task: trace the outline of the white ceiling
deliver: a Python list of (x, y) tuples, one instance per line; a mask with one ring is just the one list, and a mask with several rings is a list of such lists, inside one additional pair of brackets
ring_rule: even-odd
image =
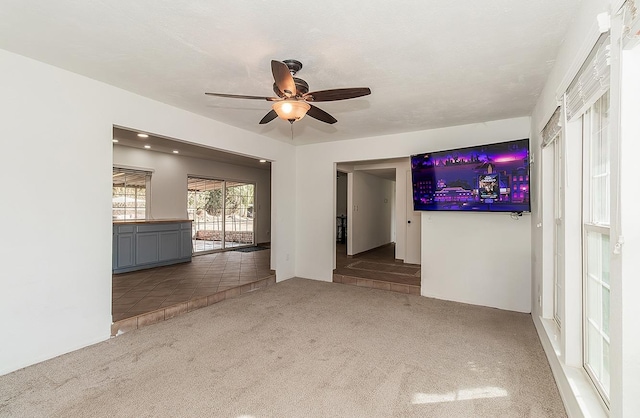
[(110, 0), (3, 0), (0, 9), (0, 47), (211, 118), (233, 126), (290, 143), (292, 126), (279, 118), (264, 126), (257, 123), (270, 109), (270, 102), (204, 96), (205, 91), (263, 96), (273, 96), (270, 60), (298, 59), (305, 67), (296, 75), (309, 83), (311, 91), (347, 87), (371, 87), (372, 94), (363, 98), (316, 104), (339, 120), (332, 126), (307, 117), (293, 125), (294, 144), (303, 144), (373, 136), (530, 115), (579, 0), (455, 0), (357, 1), (207, 0)]
[[(270, 170), (271, 164), (269, 161), (261, 162), (257, 159), (227, 152), (212, 148), (205, 147), (173, 139), (147, 133), (134, 131), (117, 127), (113, 127), (113, 136), (114, 146), (123, 146), (147, 150), (144, 146), (149, 146), (148, 152), (160, 152), (170, 154), (176, 154), (180, 156), (203, 159), (265, 170)], [(141, 133), (149, 136), (143, 139), (137, 135)]]

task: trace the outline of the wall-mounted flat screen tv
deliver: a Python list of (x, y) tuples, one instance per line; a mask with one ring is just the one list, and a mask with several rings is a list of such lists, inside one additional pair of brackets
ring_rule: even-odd
[(414, 210), (421, 211), (530, 212), (529, 153), (529, 139), (520, 139), (505, 142), (420, 154), (411, 156), (411, 162)]

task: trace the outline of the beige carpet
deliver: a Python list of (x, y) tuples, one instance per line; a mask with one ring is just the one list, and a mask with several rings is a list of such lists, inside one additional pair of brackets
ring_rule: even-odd
[(0, 377), (0, 417), (408, 417), (547, 417), (566, 416), (530, 316), (528, 315), (333, 283), (292, 279), (110, 340), (4, 376)]

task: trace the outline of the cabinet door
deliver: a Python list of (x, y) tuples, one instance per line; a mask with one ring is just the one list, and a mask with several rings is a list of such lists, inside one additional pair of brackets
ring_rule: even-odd
[(159, 234), (156, 232), (149, 232), (141, 233), (139, 232), (136, 237), (136, 264), (140, 265), (145, 264), (154, 263), (159, 261), (159, 256), (158, 252), (159, 246)]
[(164, 232), (159, 232), (159, 261), (163, 261), (174, 260), (178, 259), (180, 251), (179, 231), (168, 231)]
[(114, 235), (115, 240), (114, 244), (114, 262), (113, 269), (118, 269), (132, 266), (135, 264), (134, 247), (134, 233), (126, 233), (124, 234), (120, 234)]
[(188, 229), (181, 229), (181, 258), (192, 258), (192, 250), (193, 244), (191, 234), (191, 229), (190, 224)]

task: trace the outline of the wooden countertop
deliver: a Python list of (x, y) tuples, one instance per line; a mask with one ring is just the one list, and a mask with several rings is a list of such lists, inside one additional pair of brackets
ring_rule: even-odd
[(113, 220), (113, 224), (119, 224), (117, 225), (128, 224), (154, 224), (171, 223), (175, 223), (192, 222), (192, 220), (186, 219), (147, 219), (145, 220), (141, 219), (136, 220)]

